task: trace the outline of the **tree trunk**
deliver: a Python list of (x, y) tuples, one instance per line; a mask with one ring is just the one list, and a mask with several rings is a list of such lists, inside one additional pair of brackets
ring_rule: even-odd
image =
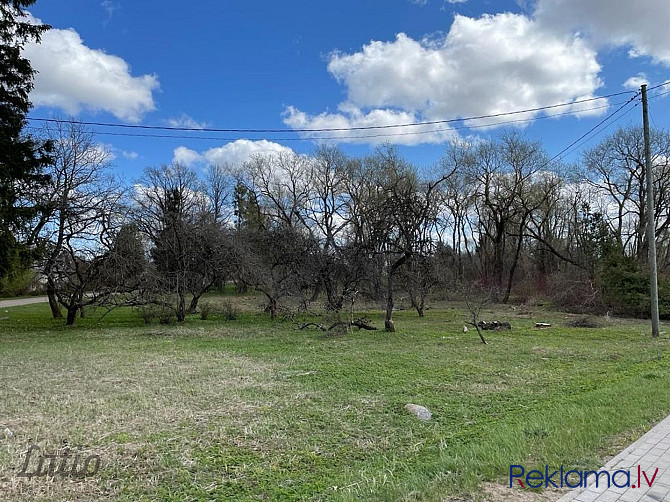
[(193, 295), (189, 305), (188, 312), (189, 314), (193, 314), (196, 313), (199, 300), (200, 296), (202, 295)]
[(421, 302), (415, 306), (415, 308), (417, 312), (419, 317), (424, 317), (424, 307), (423, 302)]
[(312, 303), (317, 301), (321, 293), (322, 287), (322, 283), (320, 279), (315, 286), (314, 290), (310, 298), (309, 302)]
[(395, 332), (394, 321), (393, 323), (392, 316), (394, 304), (393, 293), (393, 278), (394, 270), (392, 267), (389, 272), (388, 278), (387, 301), (386, 309), (385, 326), (385, 331), (390, 332)]
[(424, 317), (424, 311), (425, 301), (421, 293), (417, 294), (411, 290), (409, 292), (412, 309), (413, 308), (416, 310), (419, 317)]
[(54, 319), (63, 317), (61, 309), (56, 297), (55, 290), (55, 286), (52, 280), (50, 278), (47, 282), (47, 294), (52, 315)]
[(525, 216), (521, 222), (519, 226), (519, 235), (515, 252), (515, 255), (509, 273), (505, 294), (502, 303), (505, 304), (507, 303), (511, 294), (512, 285), (515, 272), (520, 257), (523, 239), (523, 229), (525, 226)]
[(277, 316), (277, 312), (278, 308), (277, 307), (277, 303), (276, 299), (272, 298), (271, 297), (268, 308), (269, 306), (270, 318), (273, 320), (275, 320)]
[(392, 319), (392, 315), (394, 303), (393, 294), (393, 284), (394, 276), (398, 269), (409, 259), (411, 255), (409, 252), (405, 252), (402, 256), (391, 265), (388, 270), (387, 300), (385, 324), (385, 331), (390, 332), (394, 332), (395, 330), (394, 323)]
[(176, 311), (177, 322), (184, 322), (185, 320), (186, 315), (185, 298), (184, 294), (180, 292), (178, 295), (179, 299), (178, 305)]
[(77, 307), (68, 307), (67, 311), (66, 326), (70, 326), (74, 325), (79, 308)]
[(237, 293), (244, 293), (248, 292), (248, 286), (245, 282), (237, 280), (235, 282), (234, 280), (235, 288)]

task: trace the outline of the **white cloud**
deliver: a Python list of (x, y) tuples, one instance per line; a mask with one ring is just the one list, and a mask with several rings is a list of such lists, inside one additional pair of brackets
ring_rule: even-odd
[(205, 122), (199, 122), (194, 119), (187, 114), (183, 113), (179, 117), (175, 118), (168, 118), (167, 123), (172, 127), (178, 127), (196, 129), (204, 129), (209, 125)]
[(203, 152), (198, 152), (183, 146), (176, 148), (173, 155), (173, 162), (181, 163), (187, 166), (192, 166), (196, 164), (239, 165), (247, 161), (256, 154), (268, 154), (291, 153), (292, 149), (279, 144), (266, 140), (261, 140), (255, 141), (244, 139), (240, 139), (222, 146), (209, 149)]
[(670, 10), (667, 0), (648, 0), (644, 2), (635, 2), (627, 0), (537, 0), (535, 17), (548, 29), (580, 31), (592, 39), (595, 44), (600, 46), (607, 45), (630, 47), (629, 55), (633, 57), (640, 56), (649, 56), (656, 62), (670, 66)]
[(445, 3), (452, 4), (456, 4), (465, 3), (469, 0), (445, 0)]
[(122, 150), (121, 153), (123, 157), (129, 160), (135, 160), (139, 158), (139, 154), (137, 152), (133, 151), (128, 151)]
[(295, 129), (346, 129), (364, 127), (384, 127), (384, 129), (311, 132), (302, 133), (303, 137), (318, 138), (335, 138), (331, 141), (378, 144), (388, 141), (398, 144), (414, 145), (420, 143), (439, 143), (456, 138), (455, 132), (446, 124), (426, 125), (407, 127), (388, 127), (390, 126), (416, 123), (421, 120), (415, 115), (407, 112), (387, 109), (374, 109), (366, 113), (350, 103), (344, 103), (340, 105), (340, 113), (322, 113), (318, 115), (309, 115), (293, 107), (288, 107), (285, 112), (284, 122), (289, 126)]
[(103, 0), (101, 4), (101, 7), (106, 11), (108, 16), (108, 21), (112, 17), (117, 10), (120, 9), (120, 5), (116, 2), (112, 0)]
[[(601, 85), (596, 54), (578, 35), (551, 33), (531, 18), (518, 14), (505, 13), (474, 18), (456, 15), (448, 34), (440, 39), (415, 40), (401, 32), (392, 42), (373, 41), (354, 54), (333, 53), (328, 64), (328, 71), (347, 88), (348, 101), (340, 105), (339, 113), (309, 115), (295, 108), (287, 108), (285, 123), (294, 128), (318, 128), (324, 126), (386, 125), (395, 123), (438, 120), (503, 113), (590, 98)], [(405, 137), (401, 141), (407, 144), (439, 141), (451, 138), (454, 132), (438, 133)], [(532, 112), (512, 119), (529, 119), (537, 116), (539, 112)], [(575, 105), (574, 112), (584, 114), (588, 106)], [(492, 118), (485, 121), (472, 121), (469, 125), (492, 124)], [(385, 138), (395, 143), (398, 137)]]
[(179, 146), (174, 150), (173, 155), (173, 163), (181, 164), (187, 167), (190, 167), (197, 163), (201, 162), (203, 160), (201, 155), (197, 152), (188, 148), (183, 146)]
[(132, 76), (128, 63), (118, 56), (110, 55), (101, 50), (95, 50), (86, 46), (76, 31), (72, 29), (51, 29), (43, 35), (41, 44), (30, 43), (25, 46), (24, 53), (38, 72), (35, 77), (35, 87), (29, 96), (35, 106), (47, 106), (59, 108), (68, 114), (75, 115), (83, 109), (108, 112), (123, 120), (138, 122), (144, 114), (154, 110), (155, 106), (152, 93), (159, 88), (157, 75)]
[(631, 77), (624, 82), (623, 87), (627, 89), (634, 90), (636, 91), (640, 89), (641, 85), (645, 84), (649, 84), (649, 81), (644, 73), (639, 73), (638, 75)]

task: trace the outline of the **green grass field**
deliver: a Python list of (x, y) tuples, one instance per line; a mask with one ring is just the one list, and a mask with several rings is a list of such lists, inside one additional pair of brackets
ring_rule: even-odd
[[(512, 332), (487, 333), (489, 345), (482, 345), (474, 332), (463, 333), (464, 311), (455, 305), (431, 310), (421, 320), (411, 311), (397, 312), (395, 333), (361, 331), (327, 338), (321, 331), (297, 330), (293, 323), (270, 322), (265, 315), (254, 310), (252, 305), (236, 321), (193, 316), (182, 326), (144, 325), (134, 310), (116, 310), (102, 320), (93, 312), (70, 329), (50, 319), (47, 304), (0, 310), (0, 500), (167, 500), (171, 501), (246, 500), (441, 500), (486, 500), (482, 487), (500, 485), (498, 500), (521, 500), (518, 489), (505, 488), (510, 464), (531, 466), (558, 465), (595, 468), (670, 412), (670, 337), (651, 340), (647, 323), (625, 320), (603, 321), (600, 328), (568, 328), (568, 314), (540, 311), (528, 312), (505, 307), (482, 317), (511, 321)], [(33, 443), (53, 455), (75, 446), (82, 455), (100, 455), (101, 469), (86, 479), (17, 476), (27, 451)], [(420, 422), (404, 409), (406, 402), (424, 405), (434, 413), (431, 422)], [(552, 322), (550, 330), (535, 330), (534, 321)], [(373, 323), (381, 327), (381, 314), (369, 312)]]

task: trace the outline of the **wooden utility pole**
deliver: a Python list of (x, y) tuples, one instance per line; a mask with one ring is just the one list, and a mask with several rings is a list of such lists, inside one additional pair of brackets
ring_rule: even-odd
[(653, 171), (651, 155), (649, 126), (648, 115), (647, 86), (645, 83), (641, 88), (643, 111), (643, 120), (645, 151), (645, 156), (647, 213), (647, 229), (648, 251), (650, 274), (651, 309), (652, 329), (652, 337), (657, 338), (659, 334), (658, 284), (657, 277), (656, 246), (653, 183)]

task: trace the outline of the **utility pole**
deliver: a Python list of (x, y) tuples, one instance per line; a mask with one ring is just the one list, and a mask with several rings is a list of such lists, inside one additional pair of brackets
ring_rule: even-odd
[(651, 310), (652, 328), (652, 337), (656, 338), (659, 337), (659, 321), (658, 290), (655, 233), (654, 200), (653, 187), (653, 177), (648, 116), (647, 85), (643, 84), (641, 88), (643, 111), (643, 122), (644, 132), (645, 154), (647, 213), (647, 229), (648, 251), (650, 274)]

